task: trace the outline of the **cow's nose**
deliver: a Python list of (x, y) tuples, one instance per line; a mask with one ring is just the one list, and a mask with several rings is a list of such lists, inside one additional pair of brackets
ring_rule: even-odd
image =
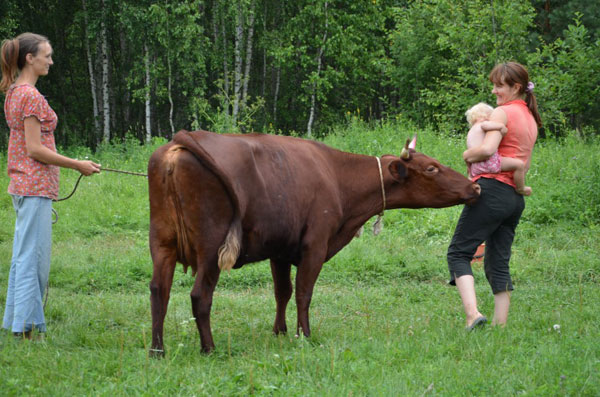
[(481, 195), (481, 188), (479, 184), (475, 183), (474, 182), (473, 187), (479, 197), (480, 193)]

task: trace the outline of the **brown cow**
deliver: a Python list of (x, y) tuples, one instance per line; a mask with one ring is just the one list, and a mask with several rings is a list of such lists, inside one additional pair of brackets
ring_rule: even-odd
[(292, 293), (290, 274), (291, 264), (297, 266), (296, 285), (297, 331), (310, 336), (309, 308), (314, 286), (323, 264), (349, 243), (366, 221), (386, 209), (404, 208), (443, 207), (476, 201), (480, 187), (457, 172), (424, 155), (405, 146), (400, 157), (387, 155), (380, 158), (342, 152), (318, 142), (290, 137), (257, 134), (243, 135), (219, 134), (203, 131), (179, 131), (171, 142), (157, 149), (150, 159), (148, 169), (150, 206), (150, 246), (154, 267), (150, 285), (152, 317), (152, 355), (163, 355), (163, 328), (176, 261), (192, 269), (196, 279), (191, 293), (192, 309), (200, 335), (202, 350), (208, 353), (215, 348), (209, 324), (213, 293), (221, 271), (240, 267), (248, 263), (270, 259), (276, 303), (276, 315), (273, 330), (277, 334), (286, 332), (285, 310)]

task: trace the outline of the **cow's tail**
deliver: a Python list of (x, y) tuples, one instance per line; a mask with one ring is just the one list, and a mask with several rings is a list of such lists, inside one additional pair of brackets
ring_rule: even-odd
[(232, 201), (233, 207), (234, 215), (227, 234), (223, 243), (218, 250), (218, 265), (221, 270), (229, 270), (233, 268), (240, 254), (242, 241), (242, 234), (241, 217), (242, 210), (235, 187), (231, 183), (231, 178), (227, 173), (215, 160), (211, 154), (201, 143), (202, 138), (211, 137), (215, 134), (204, 132), (200, 132), (192, 133), (182, 130), (177, 133), (173, 138), (173, 142), (178, 143), (190, 151), (198, 160), (202, 164), (214, 173), (219, 178)]
[(221, 270), (231, 270), (234, 266), (240, 254), (241, 238), (241, 219), (236, 215), (229, 229), (224, 242), (218, 250), (218, 265)]
[[(184, 221), (183, 214), (184, 213), (178, 191), (178, 186), (175, 182), (176, 166), (176, 159), (180, 151), (184, 148), (180, 145), (175, 145), (166, 153), (166, 168), (167, 174), (165, 179), (167, 184), (167, 192), (174, 209), (175, 218), (173, 221), (175, 227), (177, 246), (177, 256), (184, 264), (186, 271), (188, 266), (184, 263), (194, 263), (194, 261), (189, 261), (187, 256), (186, 247), (189, 247), (189, 241)], [(196, 270), (194, 265), (193, 266), (194, 274)]]

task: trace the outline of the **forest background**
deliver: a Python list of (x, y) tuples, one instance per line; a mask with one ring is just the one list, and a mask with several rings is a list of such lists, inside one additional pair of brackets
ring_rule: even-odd
[[(404, 120), (450, 134), (465, 132), (464, 111), (481, 100), (494, 104), (487, 75), (497, 61), (515, 60), (528, 66), (544, 124), (541, 137), (560, 137), (572, 130), (585, 137), (598, 134), (600, 123), (600, 40), (600, 7), (587, 0), (552, 1), (548, 0), (295, 0), (194, 0), (170, 1), (132, 0), (1, 0), (0, 5), (0, 38), (6, 39), (28, 30), (48, 36), (53, 46), (55, 63), (47, 77), (40, 79), (38, 86), (60, 118), (56, 141), (61, 147), (86, 146), (94, 150), (103, 142), (122, 142), (126, 136), (146, 143), (156, 136), (167, 138), (180, 129), (204, 129), (222, 132), (244, 132), (255, 131), (322, 138), (351, 116), (365, 121)], [(8, 132), (4, 119), (0, 124), (0, 147), (7, 147)]]

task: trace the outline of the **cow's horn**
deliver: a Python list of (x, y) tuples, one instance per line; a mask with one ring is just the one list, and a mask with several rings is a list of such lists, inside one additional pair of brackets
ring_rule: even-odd
[(400, 156), (402, 159), (409, 160), (410, 158), (409, 144), (409, 140), (407, 138), (407, 140), (404, 147), (402, 149)]
[(403, 147), (400, 156), (401, 158), (407, 160), (410, 158), (410, 153), (407, 149)]

